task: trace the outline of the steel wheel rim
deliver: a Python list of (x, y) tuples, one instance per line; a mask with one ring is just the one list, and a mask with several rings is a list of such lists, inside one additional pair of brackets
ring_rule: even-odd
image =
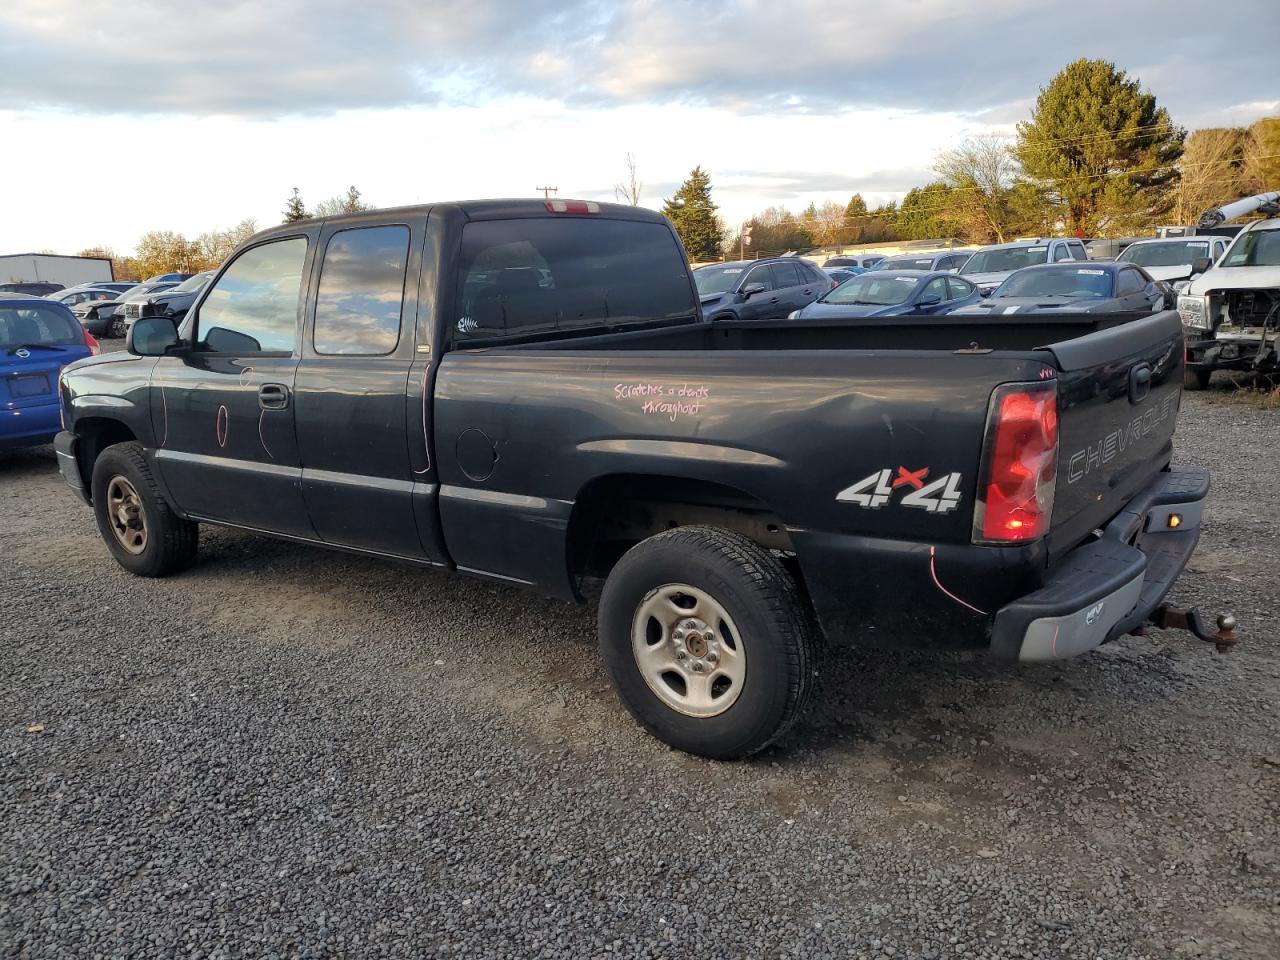
[(106, 510), (111, 529), (119, 545), (130, 554), (139, 555), (145, 551), (149, 537), (145, 509), (136, 490), (129, 480), (122, 476), (116, 475), (108, 483), (106, 494)]
[(668, 583), (649, 592), (639, 604), (632, 625), (632, 650), (638, 669), (651, 691), (668, 707), (689, 717), (708, 718), (720, 715), (732, 707), (742, 692), (746, 676), (746, 656), (741, 634), (723, 606), (702, 589), (683, 583)]

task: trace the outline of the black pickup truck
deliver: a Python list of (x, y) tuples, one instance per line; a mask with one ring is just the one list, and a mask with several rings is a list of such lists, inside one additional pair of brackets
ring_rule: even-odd
[(641, 209), (574, 200), (444, 203), (287, 224), (255, 235), (227, 261), (181, 322), (145, 316), (132, 327), (127, 350), (70, 365), (59, 380), (66, 428), (55, 443), (63, 477), (93, 506), (106, 547), (127, 570), (149, 577), (184, 569), (196, 559), (198, 523), (213, 523), (490, 578), (575, 601), (598, 592), (601, 653), (622, 701), (647, 730), (678, 748), (720, 758), (744, 756), (776, 740), (811, 698), (821, 642), (986, 650), (999, 657), (1028, 660), (1071, 656), (1140, 628), (1160, 603), (1196, 545), (1207, 474), (1169, 469), (1184, 361), (1178, 314), (943, 317), (709, 323), (701, 315), (687, 260), (667, 220)]

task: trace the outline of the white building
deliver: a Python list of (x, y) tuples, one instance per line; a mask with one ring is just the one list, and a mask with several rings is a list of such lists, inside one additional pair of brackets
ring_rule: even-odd
[(0, 283), (17, 282), (55, 282), (67, 287), (86, 282), (113, 280), (113, 264), (109, 258), (66, 256), (51, 254), (29, 253), (25, 254), (0, 255)]

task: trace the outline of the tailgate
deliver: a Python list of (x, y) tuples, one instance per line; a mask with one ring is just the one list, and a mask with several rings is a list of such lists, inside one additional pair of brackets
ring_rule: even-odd
[(1071, 549), (1116, 515), (1122, 506), (1169, 464), (1180, 396), (1184, 358), (1181, 322), (1176, 311), (1162, 311), (1045, 348), (1053, 354), (1059, 367), (1059, 453), (1055, 499), (1048, 545), (1051, 560)]

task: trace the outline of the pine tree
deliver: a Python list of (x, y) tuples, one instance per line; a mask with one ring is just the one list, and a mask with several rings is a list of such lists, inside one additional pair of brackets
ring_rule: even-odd
[(673, 224), (690, 260), (695, 262), (713, 259), (721, 253), (723, 233), (716, 214), (717, 207), (711, 198), (711, 185), (709, 175), (698, 165), (681, 185), (672, 198), (664, 200), (663, 213)]
[(1078, 235), (1129, 229), (1143, 224), (1167, 207), (1178, 175), (1173, 166), (1182, 154), (1185, 131), (1171, 123), (1168, 111), (1157, 105), (1156, 98), (1109, 61), (1080, 59), (1068, 65), (1040, 92), (1030, 122), (1019, 123), (1016, 154), (1026, 175), (1044, 186), (1060, 207), (1069, 232)]
[(306, 219), (310, 216), (306, 210), (297, 187), (293, 187), (291, 196), (288, 198), (284, 215), (284, 222), (294, 222)]
[(367, 204), (362, 201), (360, 191), (353, 185), (349, 187), (343, 202), (343, 212), (350, 213), (358, 212), (367, 208)]

